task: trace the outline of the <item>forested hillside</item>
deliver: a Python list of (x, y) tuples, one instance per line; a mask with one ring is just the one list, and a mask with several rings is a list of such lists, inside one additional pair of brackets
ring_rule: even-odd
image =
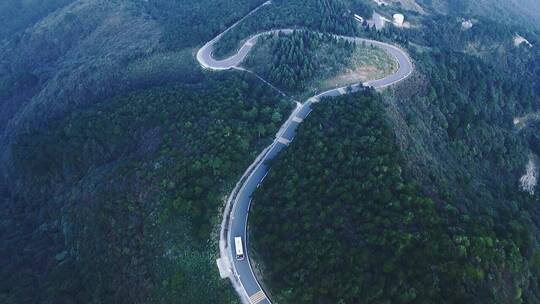
[[(254, 249), (268, 288), (278, 303), (385, 303), (536, 303), (540, 300), (539, 275), (540, 248), (538, 242), (539, 197), (520, 190), (520, 179), (525, 173), (531, 153), (537, 154), (538, 123), (529, 123), (523, 131), (514, 126), (513, 118), (538, 112), (539, 104), (537, 35), (526, 26), (509, 25), (491, 18), (476, 16), (474, 27), (465, 30), (456, 15), (428, 15), (416, 18), (422, 28), (401, 29), (391, 26), (378, 32), (366, 27), (364, 34), (370, 37), (401, 43), (412, 54), (417, 72), (412, 78), (383, 93), (380, 101), (376, 96), (336, 99), (320, 104), (305, 122), (290, 149), (274, 162), (271, 172), (254, 198), (252, 220)], [(521, 33), (536, 44), (531, 47), (514, 45), (515, 33)]]
[(281, 33), (276, 36), (274, 35), (262, 37), (253, 53), (260, 56), (253, 55), (246, 62), (247, 66), (279, 87), (289, 91), (306, 91), (308, 82), (313, 82), (316, 74), (318, 79), (323, 79), (337, 73), (346, 66), (346, 62), (352, 54), (355, 48), (354, 44), (343, 40), (339, 40), (329, 36), (320, 36), (312, 32), (300, 31), (289, 35)]
[[(131, 0), (113, 1), (89, 0), (79, 0), (61, 7), (59, 0), (43, 6), (50, 10), (48, 15), (35, 4), (23, 15), (40, 14), (33, 23), (29, 21), (21, 28), (9, 27), (14, 33), (3, 41), (0, 51), (2, 58), (0, 62), (0, 127), (4, 128), (9, 120), (13, 126), (1, 133), (15, 133), (22, 124), (46, 125), (48, 120), (62, 117), (73, 108), (81, 107), (118, 94), (162, 84), (180, 81), (200, 81), (199, 72), (191, 53), (193, 48), (205, 42), (245, 14), (261, 1), (233, 1), (229, 0), (188, 2), (168, 1), (147, 2)], [(17, 11), (20, 4), (8, 0), (3, 14)], [(225, 13), (224, 17), (216, 18), (208, 10), (208, 6)], [(53, 99), (55, 106), (51, 106)]]
[[(224, 57), (237, 49), (242, 40), (263, 30), (297, 28), (294, 34), (262, 37), (243, 65), (301, 102), (315, 91), (349, 81), (335, 77), (340, 71), (371, 65), (387, 66), (373, 74), (386, 74), (394, 68), (381, 53), (335, 39), (326, 34), (357, 35), (398, 45), (409, 53), (416, 69), (409, 79), (381, 91), (366, 90), (353, 95), (323, 100), (303, 122), (294, 141), (273, 163), (269, 174), (254, 196), (250, 221), (250, 255), (273, 303), (540, 303), (540, 193), (533, 178), (532, 191), (523, 191), (522, 176), (538, 174), (540, 142), (540, 34), (533, 21), (538, 14), (534, 0), (461, 1), (417, 0), (424, 13), (405, 10), (396, 0), (384, 8), (371, 0), (274, 0), (222, 36), (213, 55)], [(262, 0), (24, 0), (5, 0), (0, 2), (0, 261), (0, 303), (240, 303), (234, 289), (217, 275), (218, 233), (224, 202), (234, 185), (259, 152), (268, 145), (295, 104), (253, 74), (240, 71), (208, 71), (201, 68), (194, 57), (198, 48), (266, 1)], [(352, 19), (355, 13), (369, 17), (375, 10), (390, 19), (395, 12), (404, 12), (411, 27), (400, 28), (389, 24), (380, 31)], [(531, 43), (516, 44), (518, 35)]]
[[(406, 15), (415, 27), (407, 29), (388, 26), (380, 31), (374, 31), (367, 27), (362, 33), (374, 39), (389, 39), (405, 46), (412, 52), (416, 52), (420, 54), (453, 51), (470, 55), (482, 59), (487, 65), (495, 67), (500, 71), (504, 71), (505, 76), (512, 77), (517, 81), (529, 82), (536, 85), (535, 91), (540, 93), (540, 73), (539, 68), (540, 48), (534, 47), (540, 45), (540, 34), (537, 29), (524, 22), (507, 22), (508, 19), (519, 20), (511, 10), (505, 10), (498, 8), (505, 18), (501, 19), (492, 14), (478, 14), (465, 10), (457, 10), (453, 13), (445, 14), (435, 12), (422, 16)], [(516, 46), (515, 39), (518, 35), (522, 36), (530, 42), (533, 48), (524, 43)], [(390, 8), (386, 14), (390, 14), (398, 10)], [(497, 6), (477, 4), (480, 7), (497, 7)], [(470, 22), (470, 27), (464, 27), (464, 22)], [(430, 4), (423, 7), (430, 8)]]
[[(208, 80), (208, 84), (157, 88), (127, 95), (84, 110), (75, 111), (66, 118), (56, 122), (47, 130), (30, 130), (17, 138), (13, 149), (14, 165), (20, 172), (17, 182), (24, 191), (17, 192), (4, 203), (1, 259), (7, 263), (2, 269), (1, 300), (6, 303), (39, 302), (49, 303), (94, 301), (120, 303), (175, 302), (178, 296), (189, 302), (234, 302), (232, 291), (218, 277), (214, 262), (217, 246), (211, 235), (224, 197), (258, 150), (275, 133), (288, 106), (279, 100), (270, 89), (251, 79), (228, 77)], [(205, 292), (211, 286), (213, 293)]]
[(396, 61), (380, 48), (366, 46), (365, 44), (352, 42), (326, 34), (300, 30), (288, 34), (282, 33), (260, 37), (257, 44), (243, 65), (266, 79), (281, 89), (289, 93), (304, 96), (311, 96), (316, 92), (335, 87), (336, 84), (345, 85), (381, 78), (396, 71)]
[(217, 43), (215, 53), (216, 57), (224, 57), (238, 48), (240, 41), (247, 38), (250, 34), (266, 30), (274, 29), (293, 28), (306, 28), (317, 31), (338, 34), (352, 34), (357, 33), (357, 28), (353, 19), (349, 18), (347, 11), (347, 7), (343, 1), (337, 1), (317, 0), (311, 1), (308, 6), (304, 1), (273, 0), (271, 6), (266, 6), (224, 35), (222, 39)]
[(431, 9), (436, 12), (454, 15), (472, 15), (481, 16), (499, 19), (500, 23), (509, 24), (527, 23), (536, 27), (537, 29), (540, 28), (540, 3), (534, 0), (417, 0), (425, 8)]
[(489, 217), (473, 216), (459, 208), (454, 201), (435, 202), (424, 195), (414, 183), (406, 179), (404, 173), (407, 169), (390, 126), (385, 122), (382, 101), (374, 92), (368, 91), (355, 95), (337, 98), (318, 104), (308, 120), (303, 124), (295, 141), (275, 162), (264, 184), (254, 197), (251, 235), (257, 255), (261, 257), (276, 303), (504, 303), (522, 300), (524, 292), (532, 290), (537, 281), (529, 279), (530, 271), (540, 271), (540, 251), (530, 251), (530, 235), (521, 224), (503, 217), (501, 222), (493, 223)]
[(70, 3), (74, 2), (74, 0), (51, 0), (47, 1), (35, 0), (24, 1), (14, 0), (5, 0), (0, 3), (0, 40), (9, 39), (12, 34), (16, 34), (16, 37), (20, 37), (18, 33), (55, 10)]
[(161, 24), (164, 32), (162, 39), (168, 48), (176, 49), (178, 48), (191, 47), (205, 43), (256, 7), (265, 2), (264, 0), (247, 0), (191, 1), (162, 0), (158, 1), (146, 1), (142, 2), (145, 9), (152, 17)]
[[(218, 20), (204, 10), (210, 2), (86, 1), (50, 2), (46, 5), (9, 1), (0, 5), (2, 15), (19, 14), (20, 18), (2, 19), (6, 35), (0, 50), (0, 139), (2, 143), (0, 169), (0, 258), (3, 262), (0, 279), (0, 303), (209, 303), (237, 303), (233, 289), (219, 279), (215, 261), (217, 253), (216, 230), (223, 200), (250, 161), (274, 134), (291, 107), (272, 90), (249, 75), (209, 76), (199, 68), (192, 55), (192, 49), (207, 40), (257, 5), (259, 1), (211, 1), (215, 9), (231, 12)], [(199, 32), (193, 34), (193, 22), (181, 16), (191, 16), (191, 6), (206, 12), (194, 19), (201, 23)]]

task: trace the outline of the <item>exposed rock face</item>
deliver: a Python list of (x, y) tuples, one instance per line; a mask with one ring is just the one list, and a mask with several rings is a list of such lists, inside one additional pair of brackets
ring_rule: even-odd
[(521, 46), (519, 45), (524, 44), (530, 47), (532, 47), (532, 45), (528, 40), (523, 37), (519, 35), (516, 35), (514, 38), (514, 45), (517, 46)]
[(514, 125), (516, 126), (518, 130), (521, 130), (532, 124), (537, 122), (540, 121), (540, 112), (533, 112), (520, 117), (515, 117), (513, 121)]
[(526, 173), (521, 177), (520, 182), (520, 186), (523, 191), (527, 192), (532, 195), (534, 195), (537, 184), (538, 177), (537, 158), (536, 156), (532, 155), (531, 155), (529, 159), (529, 161), (526, 168)]

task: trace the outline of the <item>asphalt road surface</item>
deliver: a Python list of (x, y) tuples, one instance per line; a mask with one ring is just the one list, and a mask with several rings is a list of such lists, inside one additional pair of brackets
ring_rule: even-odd
[[(221, 256), (226, 261), (231, 273), (230, 279), (238, 290), (243, 301), (254, 304), (269, 304), (270, 300), (262, 289), (252, 269), (249, 258), (247, 226), (252, 194), (262, 182), (270, 169), (268, 162), (276, 157), (294, 138), (298, 127), (311, 111), (312, 104), (318, 102), (323, 98), (337, 96), (357, 91), (361, 88), (360, 84), (329, 90), (313, 96), (303, 103), (299, 103), (278, 132), (272, 144), (265, 149), (243, 175), (242, 179), (230, 195), (230, 208), (226, 208), (225, 218), (220, 243)], [(241, 19), (227, 30), (203, 46), (197, 53), (197, 59), (202, 66), (207, 69), (218, 70), (239, 69), (241, 63), (249, 53), (259, 36), (279, 32), (291, 32), (291, 29), (276, 30), (257, 34), (246, 40), (237, 53), (223, 60), (215, 60), (212, 55), (214, 45), (222, 36), (226, 32), (244, 19)], [(374, 45), (387, 51), (399, 64), (396, 72), (383, 78), (363, 83), (364, 86), (369, 86), (379, 89), (396, 83), (408, 77), (413, 72), (413, 65), (409, 57), (404, 51), (397, 47), (386, 43), (354, 37), (338, 36), (345, 39), (358, 42), (364, 42), (368, 45)], [(242, 261), (236, 259), (234, 237), (242, 237), (245, 257)], [(267, 2), (261, 6), (271, 4)]]

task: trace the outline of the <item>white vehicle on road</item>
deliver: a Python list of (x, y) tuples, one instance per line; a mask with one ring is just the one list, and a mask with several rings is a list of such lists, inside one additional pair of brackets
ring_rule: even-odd
[(234, 238), (235, 240), (236, 260), (242, 260), (244, 259), (244, 255), (242, 239), (240, 236)]

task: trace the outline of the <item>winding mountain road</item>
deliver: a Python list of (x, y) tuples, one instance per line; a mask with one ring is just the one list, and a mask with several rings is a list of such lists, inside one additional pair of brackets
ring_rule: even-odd
[[(228, 198), (224, 213), (220, 238), (220, 257), (218, 264), (222, 277), (229, 277), (244, 303), (259, 304), (269, 304), (270, 301), (260, 285), (252, 269), (248, 253), (247, 224), (252, 194), (262, 182), (269, 170), (268, 162), (276, 157), (294, 138), (297, 128), (312, 110), (312, 104), (319, 102), (322, 98), (337, 96), (361, 90), (362, 85), (373, 87), (377, 89), (386, 87), (396, 83), (408, 77), (413, 72), (413, 65), (408, 55), (398, 47), (382, 42), (355, 37), (336, 36), (350, 41), (361, 42), (381, 48), (388, 52), (399, 64), (396, 72), (383, 78), (355, 85), (332, 89), (313, 96), (303, 103), (299, 103), (277, 133), (273, 142), (261, 152), (256, 159), (245, 172)], [(217, 60), (213, 58), (214, 45), (224, 34), (248, 16), (263, 6), (271, 4), (267, 2), (257, 8), (199, 49), (196, 56), (198, 61), (203, 68), (214, 70), (224, 70), (235, 69), (244, 70), (240, 65), (257, 41), (258, 37), (278, 32), (291, 33), (292, 29), (274, 30), (257, 34), (246, 40), (237, 53), (223, 60)], [(234, 237), (241, 236), (244, 243), (245, 259), (237, 261), (235, 254)]]

